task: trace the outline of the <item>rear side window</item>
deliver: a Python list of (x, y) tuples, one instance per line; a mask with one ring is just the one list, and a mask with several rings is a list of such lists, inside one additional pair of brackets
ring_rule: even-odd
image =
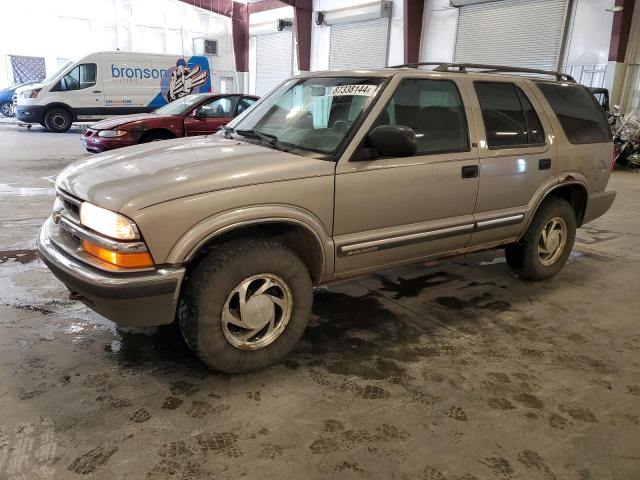
[(510, 148), (520, 146), (539, 145), (544, 143), (544, 133), (539, 118), (525, 94), (515, 84), (503, 82), (475, 82), (474, 84), (482, 112), (489, 148)]
[(456, 85), (452, 81), (424, 79), (408, 79), (402, 81), (396, 90), (387, 107), (378, 119), (376, 125), (386, 124), (407, 126), (413, 129), (416, 134), (418, 149), (417, 155), (428, 154), (467, 151), (469, 147), (467, 124), (464, 107)]
[(584, 87), (577, 85), (539, 82), (538, 86), (546, 98), (557, 117), (569, 141), (573, 144), (601, 143), (611, 141), (611, 134), (603, 110), (591, 94)]

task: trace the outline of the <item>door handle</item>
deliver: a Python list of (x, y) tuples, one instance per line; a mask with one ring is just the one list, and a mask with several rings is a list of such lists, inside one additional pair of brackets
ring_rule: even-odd
[(468, 166), (463, 166), (461, 172), (461, 177), (464, 178), (474, 178), (478, 177), (479, 171), (478, 166), (476, 165), (466, 165)]
[(539, 170), (549, 170), (551, 167), (551, 159), (549, 158), (539, 159)]
[(101, 90), (95, 90), (91, 93), (101, 93)]

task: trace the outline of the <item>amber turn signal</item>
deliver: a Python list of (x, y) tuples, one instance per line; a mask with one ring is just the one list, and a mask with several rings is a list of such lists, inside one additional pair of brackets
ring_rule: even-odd
[(122, 253), (109, 250), (94, 244), (88, 241), (84, 240), (82, 242), (83, 249), (90, 254), (102, 260), (117, 266), (125, 268), (136, 268), (153, 266), (154, 264), (151, 255), (147, 252)]

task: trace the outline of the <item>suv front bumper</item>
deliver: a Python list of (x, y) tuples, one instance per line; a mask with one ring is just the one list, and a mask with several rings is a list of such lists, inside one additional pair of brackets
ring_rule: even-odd
[(174, 319), (181, 284), (185, 271), (183, 267), (162, 268), (135, 272), (112, 273), (94, 267), (74, 257), (57, 245), (51, 238), (55, 225), (50, 217), (42, 227), (37, 238), (37, 245), (40, 257), (57, 278), (63, 282), (75, 296), (92, 309), (121, 326), (151, 326), (171, 323)]

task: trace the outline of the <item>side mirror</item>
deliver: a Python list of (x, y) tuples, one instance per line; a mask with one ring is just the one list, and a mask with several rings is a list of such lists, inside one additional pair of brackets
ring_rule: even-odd
[(410, 127), (404, 126), (380, 125), (372, 130), (368, 135), (368, 140), (371, 146), (377, 150), (379, 156), (386, 157), (410, 157), (415, 155), (417, 151), (417, 145), (416, 134)]

